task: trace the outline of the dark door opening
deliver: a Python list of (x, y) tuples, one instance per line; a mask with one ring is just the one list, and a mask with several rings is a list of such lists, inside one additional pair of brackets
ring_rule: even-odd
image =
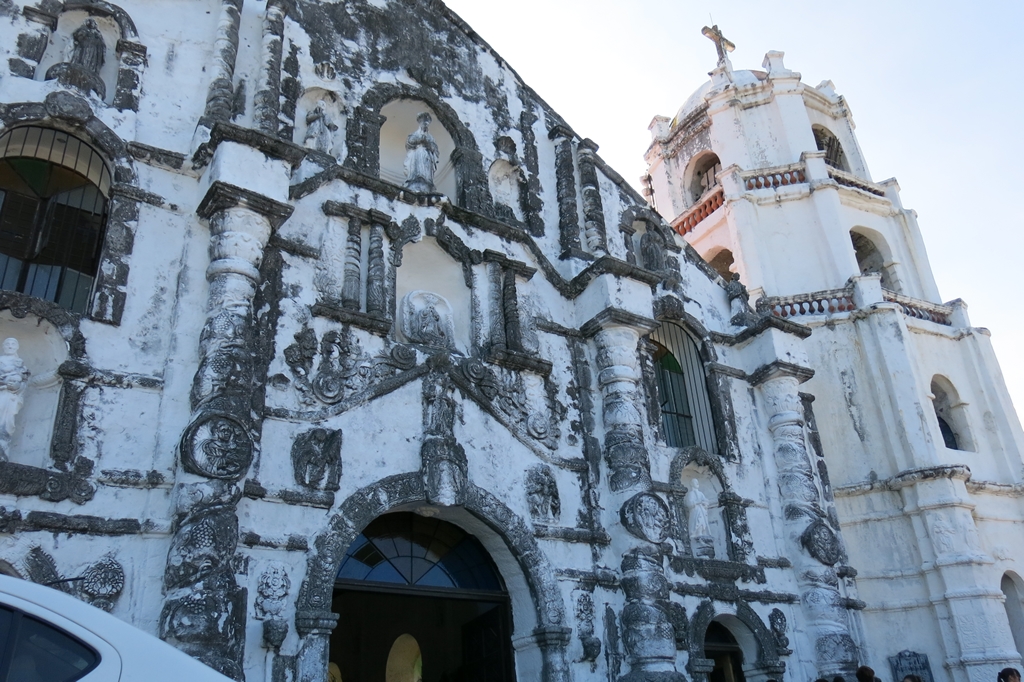
[(709, 682), (745, 682), (743, 671), (743, 656), (742, 651), (737, 641), (730, 631), (723, 624), (713, 621), (709, 626), (705, 636), (705, 657), (714, 661), (714, 667), (709, 676)]
[(331, 638), (330, 658), (344, 682), (510, 682), (514, 680), (511, 640), (512, 625), (509, 599), (497, 570), (477, 540), (452, 524), (407, 513), (395, 513), (378, 518), (353, 542), (339, 571), (332, 607), (341, 616)]

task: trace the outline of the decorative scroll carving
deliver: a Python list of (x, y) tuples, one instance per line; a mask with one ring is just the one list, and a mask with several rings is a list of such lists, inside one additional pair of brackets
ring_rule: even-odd
[(411, 342), (448, 349), (454, 348), (454, 319), (451, 304), (443, 297), (428, 291), (412, 291), (403, 298), (401, 322), (403, 335)]
[(526, 494), (532, 518), (536, 521), (557, 523), (560, 516), (560, 501), (558, 487), (550, 468), (545, 465), (538, 465), (533, 467), (527, 472), (526, 483)]
[[(474, 397), (510, 428), (522, 435), (540, 442), (552, 450), (558, 447), (559, 432), (556, 427), (546, 389), (536, 377), (526, 377), (521, 373), (506, 369), (494, 370), (476, 358), (467, 358), (460, 364), (461, 373), (470, 384)], [(535, 411), (538, 405), (549, 405), (544, 412)]]
[(38, 546), (30, 549), (24, 560), (25, 573), (30, 581), (40, 584), (47, 585), (72, 595), (105, 611), (110, 613), (125, 587), (125, 575), (123, 567), (112, 555), (108, 555), (87, 567), (79, 576), (70, 578), (62, 576), (53, 557)]
[(44, 500), (58, 502), (68, 499), (77, 504), (83, 504), (92, 499), (95, 493), (95, 487), (89, 480), (94, 465), (92, 461), (83, 457), (78, 457), (68, 472), (50, 470), (11, 462), (0, 462), (0, 493), (18, 496), (37, 496)]
[(298, 435), (293, 443), (291, 451), (293, 470), (296, 482), (307, 489), (316, 490), (338, 491), (342, 469), (341, 453), (342, 441), (342, 432), (318, 428)]
[(787, 650), (785, 653), (790, 653), (787, 649), (789, 645), (789, 639), (786, 635), (787, 621), (785, 614), (780, 609), (776, 608), (769, 613), (769, 621), (772, 632), (774, 635), (780, 650)]

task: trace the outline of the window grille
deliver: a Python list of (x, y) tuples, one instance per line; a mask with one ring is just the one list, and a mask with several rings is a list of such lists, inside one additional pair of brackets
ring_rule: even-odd
[(0, 289), (17, 291), (55, 302), (72, 311), (85, 313), (98, 266), (111, 182), (110, 172), (100, 155), (87, 144), (61, 131), (31, 126), (12, 129), (0, 138)]
[(688, 332), (674, 323), (666, 322), (649, 336), (656, 349), (654, 360), (662, 418), (662, 431), (667, 445), (674, 447), (698, 446), (711, 453), (716, 453), (718, 449), (711, 406), (706, 384), (706, 377), (697, 342)]

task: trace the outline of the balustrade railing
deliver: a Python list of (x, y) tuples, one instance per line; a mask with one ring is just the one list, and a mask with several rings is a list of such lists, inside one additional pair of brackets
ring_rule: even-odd
[(723, 188), (719, 187), (693, 207), (674, 221), (672, 225), (676, 232), (683, 236), (690, 232), (702, 221), (713, 213), (724, 204), (724, 193)]
[(885, 191), (881, 186), (871, 182), (863, 180), (851, 174), (829, 166), (828, 171), (831, 178), (840, 185), (855, 188), (880, 197), (885, 197)]
[(766, 188), (777, 188), (807, 182), (803, 165), (790, 165), (788, 166), (765, 169), (742, 174), (745, 189), (750, 190)]
[(763, 297), (757, 301), (756, 305), (758, 312), (771, 314), (777, 317), (788, 318), (806, 315), (832, 314), (851, 311), (856, 308), (853, 297), (853, 287), (849, 287), (842, 289), (830, 290), (780, 297)]
[(883, 297), (885, 301), (895, 303), (899, 306), (904, 314), (915, 319), (921, 319), (948, 326), (952, 324), (950, 317), (953, 311), (952, 306), (932, 303), (902, 295), (887, 289), (883, 289)]

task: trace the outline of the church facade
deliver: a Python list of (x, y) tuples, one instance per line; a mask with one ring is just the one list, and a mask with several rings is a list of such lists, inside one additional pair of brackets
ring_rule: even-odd
[[(674, 120), (655, 118), (645, 196), (637, 192), (467, 25), (437, 0), (125, 0), (0, 1), (0, 339), (0, 571), (69, 591), (240, 680), (600, 680), (704, 682), (831, 679), (869, 663), (883, 679), (984, 680), (1021, 659), (1024, 625), (1016, 572), (1023, 438), (984, 331), (970, 327), (964, 305), (940, 303), (913, 213), (902, 208), (895, 182), (873, 183), (856, 145), (846, 104), (827, 83), (810, 89), (771, 52), (764, 72), (733, 71), (718, 29), (719, 67)], [(798, 242), (815, 257), (795, 271), (785, 255)]]

